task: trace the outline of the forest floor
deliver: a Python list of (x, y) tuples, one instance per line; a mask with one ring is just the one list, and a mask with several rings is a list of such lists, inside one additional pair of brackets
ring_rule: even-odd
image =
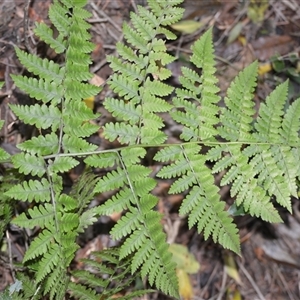
[[(293, 199), (293, 215), (289, 214), (286, 210), (279, 208), (284, 224), (270, 224), (248, 216), (240, 216), (235, 219), (240, 231), (242, 253), (241, 257), (224, 250), (210, 240), (206, 241), (195, 229), (188, 230), (186, 219), (178, 217), (178, 207), (184, 196), (167, 194), (171, 182), (159, 180), (155, 192), (160, 200), (158, 208), (165, 216), (164, 221), (169, 240), (184, 246), (193, 254), (200, 265), (198, 272), (189, 276), (192, 287), (190, 299), (263, 300), (300, 300), (300, 200)], [(222, 97), (233, 78), (241, 69), (258, 59), (260, 74), (254, 100), (257, 108), (277, 85), (288, 78), (290, 83), (289, 104), (300, 96), (300, 0), (239, 1), (235, 0), (185, 0), (183, 5), (186, 9), (185, 22), (177, 25), (177, 40), (168, 43), (168, 50), (180, 58), (169, 66), (173, 73), (170, 84), (177, 85), (180, 74), (180, 67), (186, 63), (192, 43), (213, 25), (214, 44), (217, 63), (217, 74)], [(9, 75), (25, 72), (16, 58), (13, 46), (17, 46), (50, 59), (55, 59), (56, 54), (39, 42), (33, 33), (34, 22), (48, 22), (47, 14), (51, 0), (1, 0), (0, 9), (0, 81), (5, 81), (5, 88), (0, 91), (0, 117), (6, 121), (6, 126), (1, 131), (2, 147), (12, 154), (17, 152), (16, 145), (34, 134), (32, 128), (19, 123), (8, 107), (9, 103), (28, 103), (32, 101), (15, 87)], [(122, 23), (129, 21), (130, 11), (135, 11), (138, 4), (144, 4), (142, 0), (89, 0), (88, 8), (94, 16), (90, 19), (92, 39), (96, 46), (92, 54), (91, 71), (99, 83), (105, 82), (112, 72), (104, 57), (109, 54), (115, 54), (115, 44), (122, 39)], [(101, 220), (80, 238), (81, 247), (76, 257), (75, 264), (93, 250), (100, 250), (113, 244), (107, 230), (111, 221), (118, 219), (119, 215), (112, 215), (109, 220)], [(108, 92), (106, 88), (92, 102), (95, 111), (101, 113), (100, 126), (112, 117), (104, 111), (102, 103)], [(18, 240), (18, 236), (11, 227), (9, 231), (14, 257), (20, 261), (24, 253), (24, 245)], [(9, 270), (0, 260), (0, 290), (12, 283), (12, 277)], [(168, 127), (169, 139), (178, 140), (178, 128), (169, 121)], [(100, 132), (91, 140), (104, 148), (115, 147), (103, 140)], [(220, 192), (223, 200), (229, 205), (233, 202), (227, 188), (221, 188)], [(70, 185), (80, 174), (80, 167), (70, 174)], [(140, 299), (170, 299), (158, 293)], [(160, 167), (151, 160), (146, 163), (153, 169)], [(104, 196), (99, 196), (98, 202), (102, 201)], [(24, 11), (27, 3), (31, 5)], [(183, 300), (189, 300), (187, 295)]]

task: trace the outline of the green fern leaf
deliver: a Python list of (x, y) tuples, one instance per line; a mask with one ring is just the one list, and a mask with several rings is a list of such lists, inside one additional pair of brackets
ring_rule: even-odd
[(24, 263), (46, 253), (50, 247), (54, 240), (54, 234), (48, 230), (45, 230), (39, 234), (34, 240), (31, 244), (29, 248), (26, 252), (23, 259), (23, 263)]
[(141, 142), (144, 144), (148, 144), (159, 145), (163, 143), (164, 143), (167, 138), (164, 132), (161, 131), (155, 128), (151, 129), (148, 127), (143, 127), (141, 130)]
[(144, 54), (148, 52), (147, 43), (148, 41), (146, 40), (138, 33), (127, 24), (125, 23), (124, 22), (122, 30), (126, 39), (132, 46), (137, 48), (140, 52)]
[(98, 212), (102, 215), (109, 215), (113, 213), (116, 213), (121, 212), (126, 209), (131, 205), (132, 196), (132, 192), (130, 188), (125, 188), (119, 192), (110, 199), (106, 201), (103, 205), (100, 206)]
[(253, 167), (255, 172), (260, 175), (258, 177), (258, 182), (268, 191), (269, 195), (276, 195), (276, 201), (281, 205), (287, 208), (291, 213), (291, 201), (290, 197), (291, 193), (288, 182), (284, 177), (283, 170), (278, 167), (277, 163), (272, 154), (270, 147), (264, 147), (257, 145), (251, 145), (244, 151), (249, 151), (249, 148), (257, 148), (253, 151), (252, 149), (251, 153), (256, 155), (252, 159), (250, 163)]
[(70, 170), (80, 163), (75, 159), (71, 157), (67, 157), (57, 156), (54, 161), (52, 161), (48, 160), (48, 165), (49, 163), (48, 169), (50, 173), (50, 174), (55, 173), (62, 172), (66, 172)]
[(95, 155), (89, 156), (84, 160), (86, 164), (93, 167), (104, 168), (113, 167), (115, 164), (118, 158), (118, 155), (114, 152), (110, 152), (112, 153), (102, 153), (98, 155)]
[(130, 80), (125, 77), (115, 74), (111, 77), (110, 83), (111, 87), (115, 93), (118, 93), (120, 97), (124, 97), (125, 100), (128, 100), (139, 97), (138, 92), (139, 81), (135, 80)]
[(60, 254), (59, 245), (57, 244), (53, 244), (49, 250), (45, 254), (40, 262), (40, 265), (38, 271), (36, 275), (36, 280), (37, 282), (41, 282), (49, 273), (60, 265), (59, 260), (60, 262), (60, 257), (59, 252)]
[(61, 34), (66, 37), (69, 35), (70, 25), (71, 22), (68, 16), (69, 13), (67, 7), (65, 7), (62, 5), (51, 5), (49, 11), (49, 17), (52, 23), (56, 28), (59, 32)]
[[(145, 70), (141, 70), (140, 68), (133, 64), (124, 64), (123, 61), (113, 56), (108, 56), (107, 59), (108, 62), (110, 62), (110, 67), (115, 71), (121, 72), (123, 74), (128, 78), (130, 78), (133, 80), (138, 80), (142, 81), (145, 75)], [(136, 59), (135, 56), (134, 59)]]
[(254, 139), (251, 137), (253, 116), (255, 114), (254, 103), (252, 100), (254, 90), (256, 86), (257, 71), (258, 63), (254, 62), (242, 71), (231, 84), (227, 91), (227, 96), (225, 99), (226, 108), (222, 110), (221, 121), (223, 125), (219, 128), (220, 134), (223, 138), (232, 141), (250, 141)]
[(34, 31), (37, 36), (38, 36), (54, 50), (59, 54), (60, 53), (64, 52), (66, 49), (65, 43), (62, 35), (60, 35), (56, 38), (53, 37), (53, 31), (44, 23), (35, 23), (36, 27)]
[(97, 206), (96, 208), (92, 208), (87, 210), (81, 214), (79, 220), (79, 224), (76, 230), (76, 232), (81, 233), (83, 233), (86, 228), (91, 225), (97, 222), (98, 218), (96, 216), (100, 215), (99, 209)]
[(12, 161), (15, 167), (19, 169), (19, 173), (20, 172), (26, 175), (30, 174), (34, 176), (36, 175), (40, 177), (42, 177), (46, 170), (45, 167), (44, 161), (42, 157), (38, 157), (34, 155), (31, 155), (27, 153), (19, 153), (13, 156), (12, 157)]
[[(30, 54), (23, 51), (18, 48), (15, 48), (16, 53), (18, 58), (22, 64), (24, 66), (32, 73), (35, 75), (39, 76), (40, 78), (49, 79), (49, 78), (57, 84), (62, 82), (64, 78), (64, 76), (65, 68), (60, 66), (60, 65), (55, 63), (52, 61), (45, 58), (43, 59), (40, 58), (35, 55)], [(62, 86), (61, 89), (62, 91)]]
[(117, 240), (132, 233), (133, 231), (137, 230), (139, 226), (140, 216), (137, 211), (136, 209), (132, 208), (132, 212), (128, 212), (123, 216), (121, 218), (118, 222), (113, 228), (110, 232), (110, 233), (113, 237), (113, 238)]
[(127, 147), (129, 148), (122, 148), (120, 152), (121, 154), (122, 160), (126, 166), (127, 165), (128, 165), (140, 163), (140, 159), (144, 158), (146, 154), (147, 153), (145, 149), (141, 147), (137, 147), (131, 148)]
[(134, 125), (124, 124), (120, 125), (119, 123), (107, 123), (104, 127), (104, 136), (111, 142), (117, 139), (122, 143), (125, 144), (135, 144), (138, 136), (139, 136), (139, 129), (138, 127)]
[(31, 106), (23, 105), (25, 106), (17, 105), (10, 105), (10, 107), (15, 114), (21, 119), (28, 124), (34, 125), (38, 128), (46, 129), (50, 127), (54, 132), (59, 127), (61, 119), (61, 113), (57, 107), (36, 104)]
[[(87, 168), (84, 172), (80, 177), (78, 181), (74, 183), (71, 190), (69, 195), (71, 196), (70, 203), (71, 205), (68, 207), (66, 207), (66, 200), (64, 199), (63, 198), (62, 203), (67, 210), (68, 208), (68, 211), (72, 211), (76, 208), (78, 209), (78, 213), (80, 216), (82, 212), (89, 204), (94, 198), (95, 193), (94, 192), (94, 188), (98, 180), (98, 176), (93, 173)], [(66, 195), (62, 196), (66, 197)]]
[(282, 123), (282, 129), (280, 130), (281, 142), (288, 145), (295, 146), (299, 145), (300, 120), (299, 115), (300, 117), (300, 98), (296, 100), (290, 105), (285, 114)]
[(58, 151), (58, 138), (56, 134), (55, 133), (51, 133), (44, 136), (41, 135), (37, 137), (32, 137), (31, 139), (24, 142), (18, 145), (18, 149), (29, 152), (31, 154), (35, 155), (35, 154), (40, 156), (43, 155), (49, 155)]
[(78, 206), (78, 201), (72, 197), (68, 195), (64, 194), (60, 194), (58, 199), (57, 202), (57, 210), (63, 212), (71, 212), (75, 210)]
[(291, 196), (297, 197), (297, 185), (298, 187), (297, 181), (297, 177), (299, 177), (299, 170), (300, 164), (298, 159), (295, 160), (292, 150), (296, 150), (296, 148), (292, 149), (288, 146), (283, 145), (283, 146), (274, 145), (274, 146), (270, 148), (271, 151), (278, 168), (282, 171), (284, 178), (285, 181), (288, 185), (289, 191)]
[[(177, 109), (173, 112), (171, 114), (173, 118), (184, 126), (181, 136), (185, 141), (214, 139), (217, 134), (216, 125), (220, 122), (217, 116), (219, 113), (219, 108), (217, 104), (219, 101), (219, 97), (217, 94), (220, 89), (216, 86), (217, 80), (216, 76), (214, 75), (216, 70), (214, 66), (215, 64), (213, 53), (212, 36), (212, 31), (208, 30), (192, 47), (193, 53), (191, 60), (202, 72), (201, 76), (194, 71), (185, 67), (182, 68), (183, 76), (180, 77), (180, 81), (184, 89), (181, 88), (176, 90), (177, 96), (172, 100)], [(185, 100), (190, 98), (190, 101)]]
[[(116, 50), (117, 48), (118, 53), (123, 59), (128, 61), (129, 62), (134, 62), (135, 64), (140, 66), (140, 69), (144, 69), (147, 65), (148, 64), (147, 59), (144, 58), (144, 56), (140, 55), (139, 56), (129, 47), (125, 45), (120, 42), (119, 41), (116, 45)], [(116, 70), (114, 69), (113, 62), (112, 63), (112, 67), (114, 71), (118, 71), (120, 69)], [(108, 60), (110, 60), (110, 56), (108, 56)], [(139, 74), (141, 74), (141, 71), (139, 71)], [(126, 70), (128, 69), (125, 66)]]
[(132, 23), (135, 29), (145, 41), (149, 41), (153, 39), (155, 37), (156, 33), (155, 27), (140, 15), (139, 15), (135, 13), (131, 12), (131, 17)]
[(279, 141), (279, 132), (281, 128), (282, 119), (283, 113), (283, 108), (286, 101), (288, 90), (288, 80), (286, 82), (280, 85), (267, 97), (266, 102), (260, 105), (259, 114), (257, 120), (255, 124), (255, 128), (257, 132), (256, 136), (258, 141), (263, 142), (275, 143)]
[(95, 190), (96, 193), (99, 193), (110, 190), (114, 190), (122, 186), (123, 186), (124, 183), (126, 179), (126, 175), (124, 171), (120, 168), (117, 168), (119, 169), (110, 172), (105, 176), (102, 177), (98, 182), (94, 190)]
[(48, 292), (50, 300), (63, 299), (65, 296), (65, 292), (67, 288), (67, 284), (69, 283), (69, 280), (67, 276), (65, 271), (60, 267), (58, 267), (51, 271), (50, 275), (45, 278), (43, 282), (44, 284), (44, 294), (45, 296)]
[[(10, 157), (9, 153), (7, 153), (4, 149), (0, 148), (0, 161), (5, 161), (9, 159)], [(0, 127), (1, 129), (1, 125)]]
[(175, 6), (183, 2), (182, 0), (173, 1), (171, 2), (167, 1), (161, 2), (157, 2), (153, 0), (149, 0), (148, 3), (154, 14), (158, 17), (163, 18), (162, 26), (163, 25), (170, 25), (180, 20), (184, 11), (182, 8), (179, 8)]
[(131, 102), (127, 103), (126, 103), (121, 100), (119, 100), (111, 98), (106, 98), (105, 103), (104, 105), (107, 110), (112, 112), (112, 114), (114, 117), (122, 119), (129, 122), (132, 125), (136, 124), (139, 120), (141, 116), (141, 109), (137, 107), (137, 109)]
[(172, 161), (177, 160), (180, 156), (181, 158), (182, 150), (180, 146), (173, 145), (175, 146), (171, 146), (161, 149), (155, 156), (155, 160), (159, 162), (164, 162), (169, 160)]
[[(64, 83), (65, 85), (65, 95), (66, 99), (70, 100), (80, 100), (88, 98), (92, 96), (92, 95), (96, 95), (100, 92), (101, 88), (87, 83), (83, 83), (76, 81), (76, 84), (74, 84), (74, 80), (73, 78), (68, 76)], [(69, 75), (72, 76), (72, 74)]]
[(63, 141), (62, 142), (63, 148), (65, 151), (66, 152), (72, 153), (89, 152), (95, 151), (97, 147), (96, 145), (93, 145), (80, 138), (75, 136), (71, 136), (67, 134), (66, 133), (63, 137)]
[(144, 85), (144, 86), (149, 93), (155, 96), (166, 96), (171, 94), (174, 88), (162, 82), (158, 81), (153, 81), (147, 80)]
[(47, 203), (46, 204), (34, 207), (33, 209), (29, 209), (28, 212), (30, 219), (27, 217), (25, 213), (23, 213), (17, 217), (13, 220), (13, 223), (21, 227), (29, 228), (31, 229), (35, 227), (35, 226), (39, 226), (43, 229), (46, 225), (49, 229), (50, 224), (54, 223), (53, 222), (54, 214), (54, 209), (52, 205)]
[(77, 283), (77, 284), (70, 282), (68, 286), (72, 293), (72, 295), (76, 296), (79, 300), (84, 300), (88, 299), (93, 300), (99, 300), (99, 295), (96, 295), (96, 291), (94, 289), (88, 288), (83, 285)]
[[(79, 117), (78, 119), (77, 117), (78, 113), (76, 112), (75, 111), (73, 114), (69, 113), (64, 115), (63, 117), (63, 121), (65, 125), (64, 130), (65, 133), (70, 135), (71, 136), (82, 137), (86, 137), (90, 136), (99, 130), (99, 128), (97, 125), (89, 123), (82, 123), (82, 122)], [(72, 116), (76, 115), (76, 119)]]
[[(46, 103), (53, 101), (53, 104), (60, 103), (63, 96), (64, 90), (63, 92), (63, 87), (56, 82), (52, 81), (52, 79), (41, 79), (37, 80), (36, 78), (29, 78), (25, 76), (21, 76), (11, 75), (12, 78), (17, 86), (21, 89), (27, 93), (33, 98), (40, 100)], [(34, 119), (33, 123), (36, 121)]]
[(16, 185), (14, 186), (5, 193), (5, 195), (18, 200), (27, 201), (31, 202), (34, 201), (38, 202), (42, 201), (49, 202), (50, 200), (50, 185), (48, 181), (44, 178), (40, 179), (42, 180), (33, 180), (25, 181), (21, 184)]

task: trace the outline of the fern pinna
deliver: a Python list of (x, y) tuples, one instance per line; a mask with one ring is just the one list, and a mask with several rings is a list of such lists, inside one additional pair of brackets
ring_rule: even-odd
[[(23, 201), (36, 202), (34, 206), (14, 220), (15, 224), (29, 228), (40, 227), (39, 234), (33, 239), (23, 261), (35, 275), (34, 289), (25, 289), (22, 295), (49, 295), (50, 299), (63, 299), (67, 290), (75, 297), (97, 299), (97, 285), (107, 297), (114, 295), (103, 291), (108, 287), (102, 278), (83, 270), (73, 272), (73, 283), (69, 282), (68, 268), (77, 248), (75, 241), (78, 234), (96, 221), (99, 215), (108, 215), (114, 212), (124, 213), (111, 232), (112, 237), (122, 241), (118, 250), (109, 252), (109, 263), (126, 262), (121, 272), (124, 280), (128, 273), (141, 275), (163, 292), (177, 298), (179, 297), (175, 269), (161, 222), (162, 216), (156, 211), (157, 199), (152, 193), (156, 183), (150, 169), (142, 164), (149, 146), (160, 148), (154, 159), (163, 166), (156, 176), (174, 180), (168, 192), (185, 194), (179, 213), (187, 216), (189, 227), (196, 226), (206, 239), (210, 237), (225, 247), (240, 254), (238, 230), (219, 195), (219, 189), (214, 181), (214, 173), (223, 172), (221, 187), (228, 184), (237, 209), (271, 222), (282, 221), (273, 204), (274, 200), (291, 211), (291, 196), (297, 197), (300, 170), (299, 155), (300, 99), (295, 100), (286, 110), (287, 82), (280, 84), (266, 99), (255, 118), (253, 95), (256, 87), (257, 67), (256, 61), (242, 71), (231, 84), (225, 98), (225, 107), (220, 109), (211, 30), (207, 31), (192, 47), (193, 54), (190, 59), (196, 71), (183, 66), (180, 79), (181, 87), (175, 89), (164, 82), (172, 75), (166, 65), (176, 59), (167, 52), (166, 40), (177, 38), (167, 27), (181, 19), (182, 9), (177, 6), (182, 0), (149, 1), (149, 9), (139, 6), (137, 13), (131, 13), (132, 26), (125, 24), (123, 28), (125, 43), (118, 43), (116, 48), (119, 56), (107, 58), (113, 71), (109, 84), (116, 95), (105, 99), (104, 106), (117, 120), (106, 124), (102, 128), (105, 139), (112, 141), (118, 140), (122, 147), (117, 149), (98, 150), (84, 139), (99, 129), (88, 121), (97, 117), (83, 104), (82, 99), (98, 93), (99, 89), (86, 83), (91, 77), (88, 68), (90, 61), (88, 54), (94, 46), (89, 42), (88, 25), (84, 20), (90, 15), (83, 7), (85, 0), (56, 0), (49, 10), (49, 18), (60, 34), (54, 39), (51, 29), (44, 24), (37, 24), (36, 34), (57, 52), (65, 55), (65, 62), (63, 66), (16, 49), (20, 61), (36, 77), (13, 76), (16, 85), (40, 102), (30, 106), (11, 106), (13, 111), (22, 121), (36, 126), (41, 134), (19, 145), (22, 152), (12, 157), (13, 164), (22, 173), (32, 178), (9, 189), (5, 196)], [(77, 165), (79, 156), (85, 156), (84, 162), (90, 167), (103, 169), (106, 173), (100, 179), (91, 173), (84, 173), (69, 195), (64, 193), (61, 173), (67, 172)], [(177, 144), (164, 144), (167, 137), (163, 131), (164, 123), (160, 113), (169, 113), (170, 117), (182, 127), (181, 142)], [(94, 194), (112, 192), (112, 197), (99, 206), (86, 209)], [(84, 262), (100, 272), (111, 275), (111, 270), (91, 259)]]

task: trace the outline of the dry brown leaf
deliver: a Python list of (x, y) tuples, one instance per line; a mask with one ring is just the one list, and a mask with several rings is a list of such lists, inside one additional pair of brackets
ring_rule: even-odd
[(274, 35), (276, 36), (261, 37), (255, 41), (254, 40), (251, 44), (253, 48), (256, 57), (261, 60), (266, 60), (270, 59), (271, 56), (278, 55), (283, 55), (289, 52), (293, 47), (292, 39), (290, 36), (284, 35), (280, 36), (278, 35)]

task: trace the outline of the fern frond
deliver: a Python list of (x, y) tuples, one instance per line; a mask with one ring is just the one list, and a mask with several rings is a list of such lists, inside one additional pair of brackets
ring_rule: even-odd
[(173, 24), (179, 21), (181, 18), (184, 10), (175, 6), (183, 2), (182, 0), (170, 1), (164, 1), (158, 2), (153, 0), (149, 0), (148, 3), (154, 14), (158, 17), (164, 18), (161, 24), (165, 26)]
[(0, 161), (5, 161), (9, 159), (10, 157), (9, 153), (7, 153), (4, 149), (0, 148)]
[[(88, 122), (82, 123), (81, 119), (80, 121), (80, 115), (77, 119), (78, 114), (76, 110), (73, 115), (69, 112), (70, 113), (66, 113), (63, 117), (63, 121), (65, 125), (64, 129), (64, 133), (71, 135), (69, 136), (82, 137), (86, 137), (90, 136), (99, 130), (99, 127), (96, 125)], [(72, 115), (74, 116), (74, 114), (76, 118), (72, 117)]]
[(114, 74), (111, 78), (111, 87), (114, 92), (119, 94), (119, 96), (124, 97), (125, 100), (129, 100), (134, 98), (138, 98), (138, 91), (139, 81), (135, 80), (130, 80), (125, 77), (123, 77), (120, 75)]
[(89, 288), (88, 288), (82, 284), (70, 282), (68, 286), (72, 294), (80, 300), (84, 300), (88, 298), (88, 299), (95, 300), (99, 300), (99, 295), (97, 295), (95, 289)]
[[(121, 259), (132, 254), (135, 257), (140, 257), (137, 264), (135, 264), (136, 268), (141, 266), (143, 276), (149, 275), (151, 285), (155, 284), (158, 288), (162, 288), (164, 292), (177, 297), (177, 282), (170, 255), (165, 253), (167, 246), (160, 222), (161, 216), (155, 212), (152, 211), (156, 205), (158, 200), (155, 196), (148, 194), (152, 191), (156, 184), (155, 180), (149, 177), (151, 171), (150, 169), (140, 165), (140, 159), (144, 157), (147, 152), (141, 147), (131, 149), (125, 148), (120, 151), (118, 162), (117, 161), (118, 169), (110, 172), (101, 179), (97, 185), (96, 191), (100, 192), (109, 191), (121, 188), (121, 190), (97, 209), (100, 214), (108, 214), (112, 212), (123, 210), (128, 210), (113, 228), (110, 233), (114, 239), (120, 239), (125, 238), (125, 241), (121, 247)], [(148, 249), (147, 256), (141, 256), (140, 252), (144, 252), (145, 247)], [(151, 257), (153, 264), (149, 265), (147, 259)], [(132, 263), (131, 269), (133, 273), (137, 271)], [(139, 240), (137, 243), (137, 230), (139, 233)]]
[(297, 178), (299, 178), (299, 171), (300, 163), (298, 159), (295, 160), (294, 153), (298, 152), (299, 151), (299, 147), (292, 148), (288, 145), (284, 145), (280, 146), (274, 145), (270, 149), (275, 161), (277, 166), (281, 171), (283, 175), (284, 179), (284, 181), (288, 184), (288, 188), (291, 196), (297, 197), (298, 184), (297, 183)]
[[(98, 180), (98, 176), (92, 173), (92, 171), (87, 168), (80, 177), (73, 185), (69, 195), (71, 196), (74, 202), (74, 207), (71, 208), (70, 211), (76, 207), (77, 209), (78, 207), (78, 213), (80, 216), (82, 212), (94, 197), (95, 193), (94, 190), (93, 190)], [(62, 202), (65, 203), (65, 200)]]
[(63, 299), (65, 296), (65, 291), (67, 290), (67, 286), (69, 282), (69, 279), (67, 275), (65, 270), (61, 267), (58, 267), (51, 271), (50, 275), (45, 278), (43, 282), (44, 284), (44, 296), (49, 293), (49, 296), (50, 300)]
[[(114, 70), (118, 70), (124, 74), (127, 78), (131, 78), (133, 80), (143, 80), (143, 79), (145, 75), (145, 70), (142, 70), (141, 72), (140, 68), (135, 65), (131, 64), (124, 64), (122, 60), (116, 57), (112, 56), (108, 56), (106, 60), (110, 63), (110, 67), (114, 69)], [(134, 59), (136, 59), (135, 56)]]

